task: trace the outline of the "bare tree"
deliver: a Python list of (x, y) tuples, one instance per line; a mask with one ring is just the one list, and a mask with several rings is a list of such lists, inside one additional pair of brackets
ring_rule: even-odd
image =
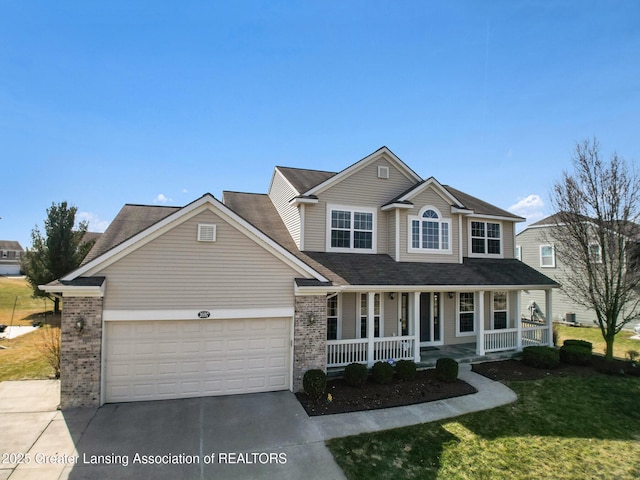
[(562, 178), (554, 186), (550, 200), (555, 210), (555, 226), (550, 233), (557, 255), (562, 261), (563, 275), (562, 288), (573, 301), (595, 312), (598, 324), (606, 344), (606, 360), (612, 359), (615, 336), (627, 323), (640, 318), (638, 288), (640, 281), (637, 258), (640, 235), (640, 227), (636, 222), (640, 213), (640, 179), (634, 170), (628, 166), (624, 160), (614, 153), (608, 162), (601, 159), (599, 142), (595, 139), (576, 144), (573, 160), (574, 172), (564, 172)]

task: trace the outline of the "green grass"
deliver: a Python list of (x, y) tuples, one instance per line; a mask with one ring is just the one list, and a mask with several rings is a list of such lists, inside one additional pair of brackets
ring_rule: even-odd
[(640, 410), (636, 407), (640, 393), (640, 378), (596, 375), (592, 377), (551, 377), (536, 381), (509, 383), (519, 396), (519, 400), (512, 404), (487, 411), (470, 414), (447, 420), (387, 431), (332, 440), (327, 443), (338, 463), (349, 479), (578, 479), (592, 478), (613, 479), (635, 479), (640, 477)]
[(32, 297), (32, 290), (25, 278), (21, 277), (4, 277), (0, 276), (0, 324), (11, 325), (31, 325), (34, 321), (42, 321), (44, 312), (48, 310), (52, 310), (52, 302), (48, 299)]
[[(600, 354), (605, 354), (606, 345), (599, 328), (587, 327), (574, 327), (563, 325), (556, 325), (559, 335), (558, 346), (562, 346), (564, 340), (569, 339), (574, 339), (585, 340), (593, 344), (593, 353)], [(628, 331), (621, 331), (616, 337), (614, 344), (614, 356), (625, 360), (628, 350), (634, 350), (640, 352), (640, 340), (630, 339), (634, 334)]]

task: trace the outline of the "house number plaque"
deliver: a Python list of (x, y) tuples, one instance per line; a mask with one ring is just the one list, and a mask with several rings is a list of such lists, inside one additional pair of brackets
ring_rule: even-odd
[(211, 313), (208, 311), (200, 311), (198, 314), (198, 318), (202, 319), (206, 319), (210, 317)]

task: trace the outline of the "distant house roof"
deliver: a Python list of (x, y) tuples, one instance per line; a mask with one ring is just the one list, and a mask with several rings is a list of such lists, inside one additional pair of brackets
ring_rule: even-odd
[(166, 217), (172, 213), (180, 209), (180, 207), (154, 206), (134, 205), (126, 204), (120, 211), (111, 223), (106, 232), (100, 235), (95, 244), (83, 261), (83, 265), (89, 262), (137, 234)]
[(5, 251), (19, 251), (21, 252), (25, 250), (23, 248), (18, 241), (2, 240), (0, 240), (0, 250)]

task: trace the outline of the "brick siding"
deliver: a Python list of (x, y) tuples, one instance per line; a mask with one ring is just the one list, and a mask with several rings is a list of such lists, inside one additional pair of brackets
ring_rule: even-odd
[(294, 341), (293, 392), (302, 390), (302, 381), (304, 373), (310, 369), (320, 369), (326, 372), (326, 341), (327, 329), (326, 306), (326, 296), (299, 296), (295, 297)]

